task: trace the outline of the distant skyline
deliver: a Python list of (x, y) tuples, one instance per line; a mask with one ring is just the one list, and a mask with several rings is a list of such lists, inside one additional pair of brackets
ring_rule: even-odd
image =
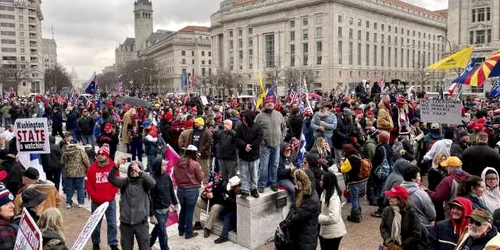
[[(44, 17), (43, 26), (43, 38), (52, 38), (52, 26), (54, 30), (54, 37), (57, 43), (58, 51), (58, 62), (71, 72), (73, 66), (80, 80), (87, 80), (95, 70), (98, 74), (107, 66), (113, 65), (115, 48), (128, 37), (134, 37), (134, 25), (133, 14), (134, 0), (71, 0), (51, 0), (42, 2), (42, 9)], [(161, 29), (176, 31), (188, 25), (210, 26), (210, 15), (218, 10), (221, 0), (152, 0), (153, 4), (154, 31)], [(430, 10), (447, 9), (448, 0), (402, 0)]]

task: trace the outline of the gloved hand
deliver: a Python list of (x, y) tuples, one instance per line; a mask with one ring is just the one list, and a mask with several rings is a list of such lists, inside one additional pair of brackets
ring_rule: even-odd
[(389, 250), (403, 250), (402, 247), (392, 242), (387, 245), (388, 249)]
[(155, 216), (150, 216), (150, 223), (154, 225), (158, 223), (158, 222)]

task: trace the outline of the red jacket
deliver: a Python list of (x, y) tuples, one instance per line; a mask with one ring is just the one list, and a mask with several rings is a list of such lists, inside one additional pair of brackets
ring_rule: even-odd
[[(457, 196), (460, 195), (460, 190), (459, 186), (461, 182), (470, 176), (471, 175), (466, 172), (465, 171), (458, 174), (454, 174), (446, 177), (439, 183), (435, 190), (437, 190), (434, 192), (429, 190), (428, 193), (430, 197), (433, 201), (440, 202), (442, 202), (449, 201), (452, 196), (453, 195)], [(452, 194), (453, 183), (454, 179), (456, 182), (455, 186), (456, 190), (456, 194)]]
[[(108, 175), (111, 170), (116, 164), (111, 160), (109, 160), (109, 164), (103, 167), (99, 166), (97, 160), (92, 164), (87, 171), (87, 176), (85, 186), (90, 197), (92, 201), (100, 205), (100, 204), (114, 200), (118, 191), (118, 188), (108, 182)], [(117, 176), (119, 176), (119, 171), (117, 171)]]

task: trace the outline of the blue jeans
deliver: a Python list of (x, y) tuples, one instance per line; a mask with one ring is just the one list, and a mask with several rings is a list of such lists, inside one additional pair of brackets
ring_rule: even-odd
[(130, 143), (131, 147), (132, 160), (134, 161), (137, 160), (142, 162), (143, 147), (142, 146), (142, 138), (140, 137), (134, 137)]
[(364, 181), (362, 182), (353, 184), (349, 184), (349, 189), (351, 202), (352, 206), (352, 210), (357, 211), (359, 211), (361, 207), (360, 208), (359, 197), (361, 191), (365, 186), (366, 185), (366, 181)]
[(222, 219), (223, 223), (223, 228), (221, 233), (221, 237), (224, 238), (228, 238), (229, 231), (232, 229), (236, 221), (236, 213), (234, 212), (230, 212), (222, 211), (220, 217)]
[(259, 159), (256, 160), (251, 162), (240, 160), (239, 164), (241, 181), (241, 189), (243, 192), (247, 192), (252, 191), (257, 189), (257, 184), (259, 177), (258, 173), (259, 171)]
[(11, 118), (5, 118), (4, 116), (3, 120), (4, 118), (3, 122), (4, 122), (3, 124), (5, 128), (5, 129), (9, 129), (8, 128), (11, 123)]
[(191, 236), (193, 232), (192, 228), (193, 224), (193, 216), (199, 194), (199, 188), (178, 188), (177, 193), (178, 201), (181, 207), (179, 218), (179, 223), (178, 230), (180, 234), (185, 234), (186, 238), (187, 237)]
[(264, 188), (269, 186), (276, 185), (277, 179), (277, 171), (280, 157), (280, 147), (279, 145), (275, 147), (270, 147), (266, 145), (260, 144), (260, 158), (259, 175), (259, 179), (258, 184), (259, 188)]
[(84, 191), (84, 177), (80, 177), (76, 178), (66, 178), (65, 184), (66, 200), (66, 204), (72, 205), (73, 202), (72, 199), (75, 188), (77, 191), (77, 196), (78, 204), (84, 204), (84, 200), (85, 196)]
[[(106, 221), (107, 225), (107, 239), (108, 245), (113, 246), (111, 245), (118, 246), (117, 234), (117, 230), (116, 211), (117, 213), (116, 205), (116, 201), (114, 200), (109, 202), (109, 205), (105, 212)], [(101, 237), (101, 228), (102, 218), (97, 225), (91, 236), (93, 244), (100, 244), (101, 240), (100, 235)], [(93, 213), (99, 206), (99, 205), (91, 201), (91, 209)]]
[(93, 135), (82, 135), (83, 144), (85, 145), (90, 144), (90, 145), (95, 146), (95, 140)]
[(295, 184), (289, 179), (283, 179), (278, 181), (278, 184), (286, 188), (288, 193), (291, 197), (291, 202), (294, 203), (295, 203)]
[(164, 214), (154, 211), (154, 214), (158, 222), (154, 227), (151, 233), (150, 238), (150, 247), (152, 247), (156, 241), (157, 237), (158, 238), (161, 250), (169, 250), (168, 243), (168, 238), (166, 228), (166, 221), (168, 217), (169, 212), (168, 211)]

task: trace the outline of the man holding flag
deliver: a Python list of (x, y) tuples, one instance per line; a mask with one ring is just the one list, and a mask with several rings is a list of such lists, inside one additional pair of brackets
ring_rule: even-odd
[(282, 114), (275, 110), (276, 98), (271, 88), (264, 100), (264, 110), (255, 117), (255, 122), (261, 126), (263, 131), (263, 138), (262, 143), (260, 146), (260, 158), (259, 175), (258, 192), (263, 193), (265, 188), (270, 186), (275, 193), (279, 190), (276, 185), (277, 179), (277, 173), (280, 156), (280, 146), (286, 136), (286, 122)]

